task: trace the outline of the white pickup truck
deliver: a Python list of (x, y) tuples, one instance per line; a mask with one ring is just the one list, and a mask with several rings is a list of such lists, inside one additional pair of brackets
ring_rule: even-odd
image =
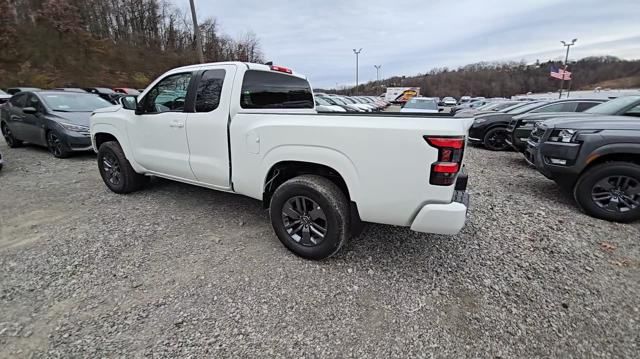
[(124, 97), (121, 105), (98, 110), (92, 115), (90, 131), (100, 173), (107, 187), (117, 193), (127, 193), (140, 189), (151, 175), (223, 191), (237, 193), (260, 200), (269, 208), (272, 225), (280, 241), (297, 255), (312, 259), (322, 259), (337, 253), (348, 238), (358, 231), (362, 221), (409, 227), (417, 232), (455, 234), (464, 226), (467, 211), (466, 176), (462, 171), (463, 152), (471, 119), (455, 118), (437, 114), (429, 115), (391, 113), (371, 114), (316, 114), (312, 90), (306, 78), (285, 67), (236, 62), (191, 65), (174, 69), (160, 76), (139, 97)]

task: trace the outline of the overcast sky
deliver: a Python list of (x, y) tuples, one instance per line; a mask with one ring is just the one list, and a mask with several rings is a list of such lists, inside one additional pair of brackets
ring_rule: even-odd
[[(217, 18), (223, 32), (235, 37), (252, 30), (259, 36), (266, 59), (308, 75), (314, 87), (330, 87), (352, 85), (355, 81), (355, 57), (352, 48), (363, 48), (360, 58), (360, 83), (376, 79), (375, 64), (382, 65), (382, 77), (424, 73), (435, 67), (453, 67), (482, 61), (511, 60), (541, 61), (564, 58), (564, 51), (560, 41), (579, 38), (569, 57), (578, 58), (594, 55), (612, 55), (630, 59), (640, 59), (640, 0), (527, 0), (523, 1), (485, 0), (423, 0), (419, 1), (363, 0), (308, 0), (270, 1), (248, 0), (195, 0), (200, 19), (211, 16)], [(188, 0), (175, 0), (186, 12), (188, 8)]]

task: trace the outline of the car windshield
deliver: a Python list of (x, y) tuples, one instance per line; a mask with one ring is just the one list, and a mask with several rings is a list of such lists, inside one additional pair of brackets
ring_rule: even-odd
[(532, 102), (507, 111), (506, 113), (515, 115), (522, 114), (539, 107), (545, 104), (545, 102)]
[(115, 94), (116, 92), (109, 88), (96, 88), (97, 91), (101, 93)]
[(8, 94), (2, 90), (0, 90), (0, 95), (7, 95), (8, 97)]
[(89, 112), (101, 108), (111, 106), (112, 104), (105, 100), (97, 96), (89, 94), (69, 93), (57, 93), (53, 94), (40, 94), (46, 104), (54, 111), (67, 112)]
[(640, 96), (626, 96), (617, 98), (598, 105), (591, 108), (583, 112), (594, 114), (607, 115), (614, 114), (618, 112), (622, 109), (636, 102), (640, 101)]
[(327, 101), (320, 97), (316, 97), (315, 100), (317, 105), (319, 105), (330, 106), (331, 104)]
[(436, 110), (438, 109), (437, 104), (432, 100), (426, 100), (428, 99), (423, 100), (413, 99), (406, 103), (407, 104), (403, 107), (406, 109), (415, 109), (432, 110)]
[(342, 98), (332, 96), (327, 99), (328, 101), (332, 101), (340, 105), (346, 105), (346, 102), (341, 99)]

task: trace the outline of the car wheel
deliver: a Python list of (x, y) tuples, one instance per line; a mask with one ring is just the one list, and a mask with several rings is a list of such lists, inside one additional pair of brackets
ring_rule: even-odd
[(22, 141), (15, 138), (13, 134), (7, 124), (3, 123), (0, 129), (5, 140), (7, 144), (10, 148), (14, 148), (19, 147), (22, 145)]
[(280, 241), (295, 254), (304, 258), (317, 260), (330, 257), (339, 251), (348, 238), (350, 221), (348, 200), (340, 188), (327, 178), (315, 175), (303, 175), (289, 180), (278, 187), (272, 197), (270, 204), (270, 215), (273, 228)]
[(97, 156), (99, 171), (102, 178), (107, 187), (113, 192), (123, 194), (130, 193), (140, 189), (148, 181), (148, 177), (136, 173), (129, 162), (126, 158), (120, 145), (115, 141), (109, 141), (100, 145)]
[(484, 137), (483, 142), (484, 146), (488, 149), (494, 151), (503, 151), (508, 149), (510, 147), (506, 141), (507, 137), (507, 133), (506, 128), (502, 127), (495, 127), (487, 131)]
[(594, 217), (610, 221), (621, 222), (628, 222), (640, 219), (640, 165), (627, 162), (608, 162), (589, 169), (580, 177), (574, 188), (574, 197), (581, 210)]
[(47, 147), (49, 151), (54, 157), (59, 158), (66, 158), (70, 156), (71, 152), (67, 145), (63, 143), (59, 135), (52, 130), (51, 130), (46, 134), (47, 142)]

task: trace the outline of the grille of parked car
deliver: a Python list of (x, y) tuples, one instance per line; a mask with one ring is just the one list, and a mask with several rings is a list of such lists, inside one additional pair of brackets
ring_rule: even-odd
[(534, 131), (531, 132), (530, 138), (533, 142), (538, 143), (540, 142), (546, 130), (546, 126), (541, 124), (536, 124)]

